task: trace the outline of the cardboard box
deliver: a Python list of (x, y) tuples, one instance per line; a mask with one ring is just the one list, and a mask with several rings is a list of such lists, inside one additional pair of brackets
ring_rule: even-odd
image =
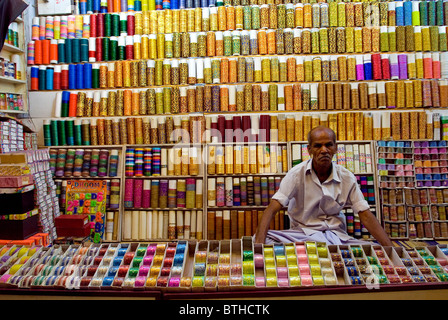
[(10, 240), (23, 240), (39, 232), (38, 225), (39, 215), (36, 214), (25, 219), (21, 220), (0, 220), (0, 238)]

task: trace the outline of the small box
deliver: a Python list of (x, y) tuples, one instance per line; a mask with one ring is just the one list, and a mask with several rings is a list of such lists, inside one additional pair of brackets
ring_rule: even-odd
[(0, 215), (19, 214), (30, 211), (34, 209), (34, 184), (26, 187), (18, 189), (12, 188), (0, 188), (0, 203), (2, 204), (0, 207)]
[(34, 240), (36, 245), (48, 246), (50, 243), (49, 234), (47, 233), (37, 233), (32, 237)]
[(13, 240), (23, 240), (39, 232), (38, 225), (39, 215), (36, 214), (25, 219), (21, 220), (0, 220), (0, 238), (4, 239)]
[(91, 224), (89, 222), (89, 216), (83, 214), (75, 215), (62, 215), (56, 218), (55, 217), (55, 222), (56, 232), (59, 237), (85, 237), (90, 235), (91, 228)]
[(90, 235), (91, 229), (90, 224), (87, 224), (80, 228), (77, 228), (56, 227), (56, 232), (58, 237), (86, 237)]
[(89, 221), (89, 216), (84, 214), (77, 214), (75, 215), (61, 215), (55, 218), (55, 227), (58, 228), (67, 228), (80, 229), (84, 227)]

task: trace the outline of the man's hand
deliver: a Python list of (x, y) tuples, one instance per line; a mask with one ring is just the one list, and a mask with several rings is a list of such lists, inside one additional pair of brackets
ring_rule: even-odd
[(264, 211), (260, 222), (258, 225), (254, 241), (256, 243), (265, 243), (266, 236), (268, 232), (270, 224), (272, 220), (275, 216), (278, 211), (283, 207), (277, 200), (274, 199), (273, 198), (268, 206)]
[(368, 210), (363, 211), (359, 212), (360, 221), (366, 228), (373, 237), (383, 246), (393, 246), (393, 244), (389, 237), (373, 213), (368, 209)]

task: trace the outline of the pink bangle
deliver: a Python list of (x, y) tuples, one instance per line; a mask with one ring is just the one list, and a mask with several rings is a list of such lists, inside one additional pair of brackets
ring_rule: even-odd
[(6, 283), (12, 275), (10, 274), (5, 274), (1, 277), (0, 278), (0, 283)]
[(254, 260), (255, 268), (263, 268), (264, 264), (264, 262), (263, 255), (261, 254), (255, 254), (254, 256)]
[(310, 275), (302, 275), (301, 278), (301, 282), (303, 286), (311, 286), (313, 285), (312, 278)]
[(288, 278), (280, 278), (280, 276), (277, 280), (278, 282), (278, 286), (281, 287), (287, 287), (289, 286), (289, 282)]
[(304, 264), (300, 265), (299, 263), (299, 269), (300, 275), (310, 275), (310, 268), (308, 264)]
[(256, 287), (265, 287), (266, 285), (265, 278), (261, 276), (257, 277), (256, 276), (255, 283)]
[(277, 275), (278, 279), (283, 278), (283, 279), (286, 278), (287, 280), (288, 276), (288, 271), (287, 267), (277, 267)]
[(296, 245), (296, 253), (299, 254), (306, 254), (306, 249), (305, 245)]
[(298, 254), (297, 256), (299, 265), (302, 264), (308, 264), (308, 256), (305, 254)]

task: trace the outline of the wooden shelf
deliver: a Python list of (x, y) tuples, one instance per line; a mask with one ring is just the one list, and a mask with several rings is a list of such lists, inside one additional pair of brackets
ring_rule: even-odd
[(161, 175), (157, 176), (125, 176), (125, 179), (136, 179), (155, 180), (162, 180), (167, 179), (165, 180), (185, 179), (203, 179), (203, 175), (199, 174), (197, 175), (186, 175), (172, 176), (174, 175), (166, 176)]
[[(208, 211), (213, 211), (232, 210), (251, 210), (266, 209), (267, 205), (263, 205), (243, 206), (237, 206), (231, 205), (233, 206), (208, 206)], [(286, 210), (287, 208), (286, 209), (285, 207), (280, 210)]]
[(121, 174), (118, 175), (114, 177), (112, 176), (102, 176), (90, 177), (78, 176), (80, 177), (72, 176), (67, 177), (65, 176), (60, 177), (56, 176), (53, 176), (53, 179), (58, 180), (64, 180), (62, 179), (69, 180), (105, 180), (122, 179), (122, 178)]
[(5, 50), (11, 53), (24, 53), (26, 52), (22, 49), (18, 47), (16, 47), (7, 43), (4, 43), (3, 48), (3, 50)]
[[(230, 82), (208, 83), (178, 84), (147, 85), (145, 86), (141, 85), (124, 87), (86, 88), (71, 88), (56, 90), (33, 90), (30, 92), (58, 92), (67, 91), (76, 93), (82, 90), (83, 92), (96, 91), (109, 91), (130, 90), (145, 90), (152, 89), (179, 88), (183, 87), (187, 89), (191, 87), (195, 88), (198, 87), (212, 87), (216, 86), (223, 87), (253, 85), (267, 85), (265, 86), (274, 85), (278, 86), (281, 85), (285, 86), (288, 85), (292, 86), (296, 84), (303, 85), (310, 85), (315, 84), (315, 85), (332, 83), (330, 84), (348, 84), (375, 83), (400, 82), (416, 80), (420, 81), (431, 80), (438, 81), (442, 79), (408, 78), (410, 79), (390, 79), (368, 80), (358, 80), (354, 79), (338, 80), (302, 81), (262, 81), (258, 82), (252, 81)], [(224, 113), (229, 112), (227, 113), (248, 112), (246, 111), (232, 111), (217, 111), (217, 113), (223, 112)], [(268, 111), (274, 112), (283, 111), (287, 111), (285, 110), (259, 110), (259, 112)], [(336, 111), (350, 111), (354, 109), (333, 109)], [(361, 110), (378, 110), (376, 109), (358, 109)], [(204, 113), (216, 113), (213, 111), (206, 112), (205, 110)], [(319, 111), (317, 109), (308, 111)], [(416, 108), (407, 108), (411, 110)], [(288, 110), (292, 112), (296, 110)], [(394, 110), (398, 108), (391, 108)], [(377, 109), (382, 110), (386, 110), (384, 109)], [(405, 108), (400, 108), (401, 110)]]
[(28, 111), (22, 110), (1, 110), (0, 108), (0, 113), (8, 113), (23, 114), (28, 113)]
[(69, 146), (66, 145), (62, 146), (47, 146), (47, 148), (52, 149), (97, 149), (114, 149), (121, 150), (123, 145), (73, 145)]
[(17, 71), (21, 73), (21, 79), (17, 79), (10, 77), (0, 76), (0, 92), (3, 93), (21, 95), (23, 103), (23, 110), (0, 110), (0, 113), (11, 114), (12, 117), (16, 117), (20, 114), (24, 114), (29, 112), (28, 94), (27, 85), (27, 71), (26, 67), (27, 61), (27, 56), (24, 33), (25, 31), (25, 25), (24, 20), (21, 15), (15, 19), (17, 26), (18, 39), (17, 46), (10, 44), (5, 41), (0, 52), (0, 56), (6, 60), (13, 61), (13, 56), (18, 56), (19, 63)]
[(26, 80), (15, 79), (13, 78), (2, 76), (0, 76), (0, 83), (4, 83), (17, 84), (25, 84), (27, 83)]
[(190, 208), (178, 207), (170, 208), (172, 207), (161, 208), (157, 208), (149, 207), (151, 208), (132, 207), (128, 208), (124, 207), (123, 210), (124, 211), (202, 211), (205, 209), (203, 208)]
[(214, 174), (208, 174), (207, 177), (211, 178), (230, 177), (234, 177), (239, 178), (237, 177), (256, 176), (262, 177), (277, 176), (284, 176), (287, 174), (283, 172), (281, 173), (234, 173)]

